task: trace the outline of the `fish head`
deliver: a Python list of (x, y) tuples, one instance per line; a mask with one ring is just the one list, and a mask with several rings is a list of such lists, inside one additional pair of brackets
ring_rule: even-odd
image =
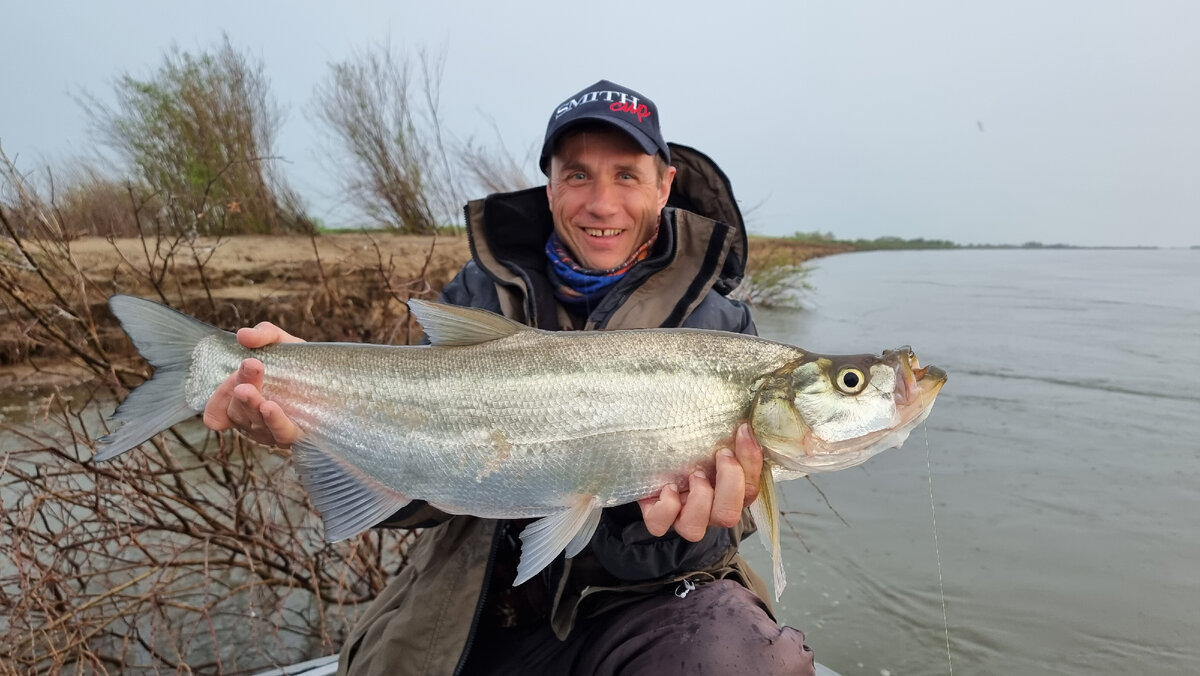
[(904, 347), (877, 355), (824, 355), (808, 354), (759, 379), (755, 386), (755, 397), (750, 414), (750, 423), (767, 459), (785, 470), (802, 473), (837, 470), (857, 465), (881, 451), (901, 445), (913, 428), (925, 419), (947, 378), (945, 371), (933, 366), (922, 367), (911, 348)]

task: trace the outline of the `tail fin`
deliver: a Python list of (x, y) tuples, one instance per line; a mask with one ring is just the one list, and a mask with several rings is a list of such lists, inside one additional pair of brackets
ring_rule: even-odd
[(91, 460), (108, 460), (144, 442), (156, 434), (199, 413), (187, 404), (185, 388), (193, 350), (200, 340), (222, 330), (158, 303), (127, 295), (117, 295), (110, 298), (109, 306), (140, 353), (155, 369), (153, 377), (133, 390), (108, 419), (113, 432), (97, 440), (97, 452)]

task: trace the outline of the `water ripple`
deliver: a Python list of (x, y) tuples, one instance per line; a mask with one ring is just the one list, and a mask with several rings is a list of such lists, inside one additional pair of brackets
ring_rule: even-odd
[(969, 375), (1002, 379), (1030, 381), (1081, 389), (1176, 401), (1185, 401), (1200, 402), (1200, 395), (1195, 395), (1184, 392), (1168, 393), (1147, 391), (1118, 386), (1108, 382), (1095, 380), (1077, 380), (999, 371), (977, 370), (963, 369), (958, 372)]

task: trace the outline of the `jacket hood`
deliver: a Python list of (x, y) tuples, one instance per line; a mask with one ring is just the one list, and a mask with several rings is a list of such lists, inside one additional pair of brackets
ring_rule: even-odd
[(728, 177), (711, 158), (696, 149), (676, 143), (670, 143), (672, 164), (677, 170), (667, 206), (689, 211), (712, 220), (724, 223), (736, 230), (729, 254), (726, 258), (718, 282), (713, 287), (723, 295), (727, 295), (740, 284), (744, 275), (748, 249), (746, 228)]

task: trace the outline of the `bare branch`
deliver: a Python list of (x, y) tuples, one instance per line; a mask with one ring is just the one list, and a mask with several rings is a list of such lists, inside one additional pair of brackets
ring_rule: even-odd
[[(368, 49), (349, 60), (332, 64), (326, 80), (315, 90), (315, 116), (331, 139), (330, 157), (342, 167), (343, 187), (351, 203), (374, 223), (411, 233), (430, 234), (440, 225), (457, 221), (456, 214), (462, 198), (446, 154), (437, 108), (442, 61), (422, 55), (421, 84), (415, 83), (410, 62), (395, 55), (387, 43)], [(413, 88), (424, 93), (423, 106), (414, 99)]]

